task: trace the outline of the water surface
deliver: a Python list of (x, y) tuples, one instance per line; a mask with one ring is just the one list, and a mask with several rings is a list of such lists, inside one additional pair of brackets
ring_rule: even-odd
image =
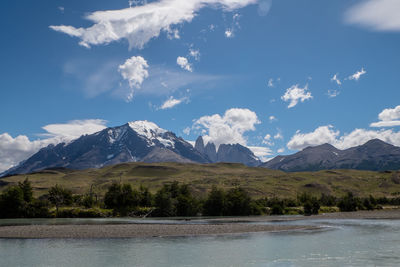
[(313, 224), (321, 226), (319, 230), (305, 231), (294, 231), (275, 233), (263, 233), (215, 236), (191, 237), (181, 237), (118, 239), (0, 239), (0, 266), (400, 266), (400, 220), (344, 220), (330, 219), (328, 220), (309, 220), (290, 222), (283, 222), (291, 224)]

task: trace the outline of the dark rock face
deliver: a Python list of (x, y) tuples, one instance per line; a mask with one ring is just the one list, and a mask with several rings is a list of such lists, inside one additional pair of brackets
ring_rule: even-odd
[(139, 161), (154, 162), (191, 162), (206, 163), (211, 162), (199, 152), (190, 144), (181, 138), (178, 138), (174, 133), (163, 130), (153, 123), (145, 121), (139, 121), (126, 124), (118, 127), (108, 128), (94, 134), (81, 136), (81, 137), (67, 144), (63, 143), (56, 145), (50, 145), (42, 149), (32, 156), (15, 167), (2, 174), (5, 175), (27, 173), (49, 168), (62, 167), (73, 169), (98, 168), (103, 166), (126, 162), (135, 162)]
[(253, 153), (250, 149), (239, 144), (221, 144), (219, 147), (217, 155), (217, 161), (219, 162), (223, 162), (242, 163), (248, 166), (257, 166), (261, 163)]
[(386, 143), (378, 139), (373, 139), (362, 145), (344, 150), (337, 149), (331, 145), (327, 144), (314, 147), (308, 147), (292, 155), (284, 156), (278, 156), (260, 166), (262, 167), (292, 172), (293, 171), (313, 171), (331, 169), (349, 169), (368, 170), (379, 171), (400, 169), (400, 148)]
[(199, 136), (196, 141), (195, 145), (195, 149), (201, 153), (205, 156), (212, 162), (223, 162), (240, 163), (244, 164), (248, 166), (257, 166), (261, 163), (253, 153), (251, 150), (239, 144), (221, 144), (217, 152), (214, 144), (210, 142), (204, 147), (203, 137)]
[(205, 147), (205, 153), (208, 157), (211, 162), (217, 162), (218, 160), (218, 158), (215, 145), (214, 144), (209, 142)]

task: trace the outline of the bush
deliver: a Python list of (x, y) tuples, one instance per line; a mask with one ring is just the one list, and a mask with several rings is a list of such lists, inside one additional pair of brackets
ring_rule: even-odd
[(124, 184), (122, 185), (118, 183), (113, 183), (108, 189), (105, 195), (104, 202), (106, 208), (111, 209), (122, 215), (125, 215), (139, 205), (139, 195), (137, 191), (132, 189), (131, 184)]
[(203, 206), (203, 214), (207, 216), (220, 216), (224, 215), (225, 203), (225, 193), (223, 190), (219, 189), (215, 186), (214, 185), (209, 193), (207, 198)]
[(270, 215), (283, 215), (284, 213), (284, 208), (281, 204), (277, 203), (276, 203), (274, 204), (273, 204), (270, 211)]
[(247, 192), (243, 189), (239, 187), (240, 188), (235, 188), (228, 191), (226, 195), (226, 202), (225, 215), (231, 216), (250, 215), (251, 215), (251, 209), (250, 202), (251, 204), (251, 199)]
[(0, 217), (3, 218), (19, 218), (24, 216), (24, 209), (26, 205), (26, 203), (24, 200), (24, 196), (23, 192), (21, 188), (17, 186), (13, 186), (6, 190), (0, 197)]
[(358, 199), (354, 197), (352, 193), (350, 191), (348, 194), (339, 201), (338, 206), (341, 212), (342, 211), (347, 212), (352, 211), (356, 211), (358, 206), (360, 204)]
[(56, 184), (56, 185), (50, 188), (48, 195), (48, 199), (52, 204), (56, 206), (56, 207), (57, 213), (59, 208), (61, 206), (71, 205), (73, 202), (73, 198), (72, 193), (70, 190), (63, 188), (63, 187)]

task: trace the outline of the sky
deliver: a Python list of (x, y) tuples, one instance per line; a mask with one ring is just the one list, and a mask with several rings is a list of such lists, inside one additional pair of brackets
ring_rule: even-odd
[(400, 147), (400, 1), (396, 0), (181, 0), (134, 1), (118, 0), (45, 0), (39, 1), (21, 0), (2, 3), (0, 22), (3, 28), (0, 48), (0, 171), (10, 168), (47, 145), (73, 140), (83, 134), (88, 134), (136, 120), (149, 120), (191, 142), (202, 134), (206, 142), (223, 143), (239, 143), (248, 147), (264, 161), (279, 155), (291, 154), (306, 147), (329, 143), (341, 149), (359, 145), (375, 137)]

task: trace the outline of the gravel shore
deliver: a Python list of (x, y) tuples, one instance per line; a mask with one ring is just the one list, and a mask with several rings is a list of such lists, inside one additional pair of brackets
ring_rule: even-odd
[(298, 230), (315, 229), (315, 227), (307, 226), (270, 225), (243, 224), (230, 224), (175, 224), (126, 224), (104, 225), (38, 225), (8, 226), (0, 227), (0, 238), (123, 238), (146, 237), (179, 236), (189, 236), (210, 235), (229, 234), (259, 232), (269, 232), (293, 230)]
[[(83, 224), (79, 225), (75, 224), (55, 225), (30, 225), (0, 226), (0, 238), (133, 238), (179, 236), (218, 235), (229, 234), (288, 231), (293, 230), (309, 230), (318, 229), (318, 226), (290, 225), (279, 224), (279, 222), (302, 220), (329, 219), (400, 219), (400, 210), (383, 210), (379, 211), (365, 211), (323, 214), (315, 216), (260, 216), (248, 217), (226, 218), (213, 218), (207, 219), (208, 223), (185, 224), (179, 223), (164, 224), (160, 223), (114, 224)], [(257, 224), (257, 222), (276, 222), (273, 224)]]

